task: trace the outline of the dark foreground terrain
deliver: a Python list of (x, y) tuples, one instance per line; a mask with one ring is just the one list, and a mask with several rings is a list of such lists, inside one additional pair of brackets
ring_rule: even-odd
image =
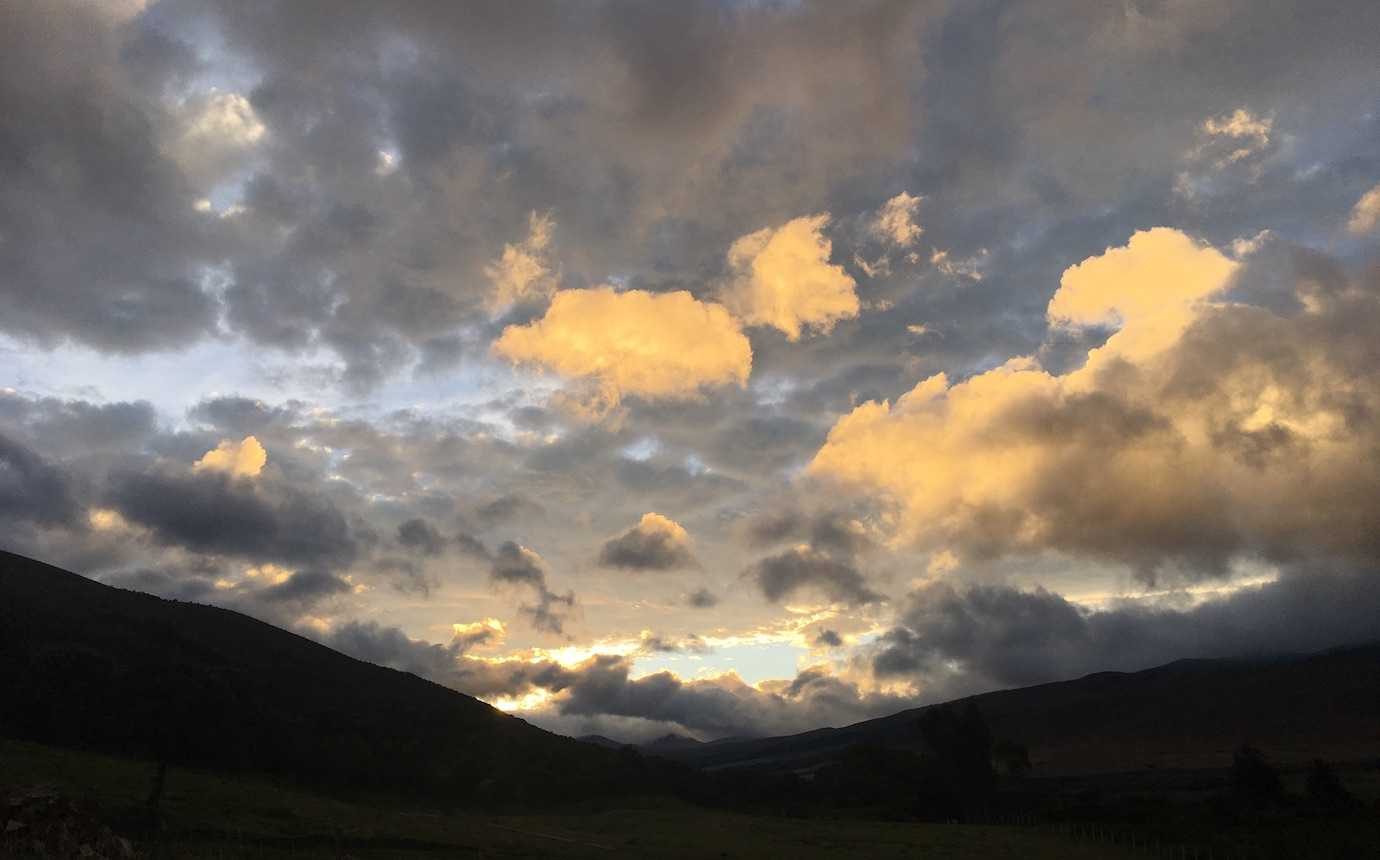
[(1380, 646), (1368, 645), (1291, 658), (1183, 661), (1135, 674), (1106, 673), (1057, 684), (994, 693), (793, 737), (703, 743), (671, 737), (639, 750), (596, 737), (584, 743), (545, 732), (450, 689), (359, 661), (233, 612), (114, 589), (31, 560), (0, 552), (0, 856), (257, 857), (646, 856), (661, 857), (1231, 857), (1340, 858), (1380, 856)]
[[(873, 821), (848, 818), (792, 818), (746, 815), (697, 807), (667, 798), (626, 799), (612, 803), (585, 803), (526, 814), (441, 809), (409, 805), (390, 798), (344, 800), (305, 792), (264, 779), (173, 768), (168, 772), (163, 825), (153, 833), (125, 826), (140, 817), (153, 770), (150, 763), (0, 740), (0, 797), (57, 794), (84, 816), (125, 834), (137, 856), (162, 858), (317, 857), (392, 858), (506, 857), (807, 858), (874, 857), (1116, 858), (1137, 856), (1121, 847), (1030, 827)], [(43, 856), (27, 851), (25, 831), (0, 834), (0, 858)]]

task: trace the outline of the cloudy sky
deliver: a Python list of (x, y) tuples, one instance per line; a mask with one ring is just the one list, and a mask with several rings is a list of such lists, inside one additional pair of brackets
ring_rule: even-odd
[(1311, 650), (1380, 635), (1380, 8), (1370, 0), (1057, 0), (1053, 2), (309, 2), (44, 0), (0, 5), (0, 545), (129, 589), (239, 609), (359, 657), (425, 675), (558, 731), (641, 739), (674, 731), (702, 738), (786, 732), (846, 723), (965, 693), (1200, 656)]

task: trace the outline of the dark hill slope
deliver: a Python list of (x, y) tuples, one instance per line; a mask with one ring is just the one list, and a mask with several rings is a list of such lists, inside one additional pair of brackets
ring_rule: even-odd
[[(1099, 673), (1074, 680), (972, 696), (997, 737), (1026, 744), (1039, 772), (1048, 774), (1129, 771), (1150, 767), (1175, 768), (1218, 767), (1230, 763), (1232, 750), (1244, 742), (1263, 748), (1276, 760), (1300, 762), (1316, 757), (1345, 762), (1380, 756), (1380, 643), (1304, 656), (1245, 660), (1184, 660), (1136, 673)], [(796, 769), (830, 759), (859, 742), (902, 747), (918, 745), (917, 723), (921, 708), (845, 727), (820, 729), (798, 735), (661, 750), (657, 753), (702, 768), (761, 766)]]
[(408, 674), (357, 661), (309, 640), (231, 611), (112, 588), (33, 560), (0, 551), (0, 733), (17, 738), (152, 757), (198, 766), (267, 772), (314, 784), (448, 799), (539, 800), (647, 790), (647, 777), (636, 759), (551, 734), (469, 697)]

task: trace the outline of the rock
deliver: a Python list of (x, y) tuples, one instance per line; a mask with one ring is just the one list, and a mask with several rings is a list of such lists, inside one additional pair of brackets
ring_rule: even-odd
[(0, 856), (9, 856), (13, 853), (43, 857), (79, 857), (94, 860), (129, 860), (138, 856), (131, 842), (115, 834), (97, 818), (93, 811), (82, 807), (47, 786), (16, 791), (0, 798), (0, 808), (6, 809), (4, 830), (0, 832)]

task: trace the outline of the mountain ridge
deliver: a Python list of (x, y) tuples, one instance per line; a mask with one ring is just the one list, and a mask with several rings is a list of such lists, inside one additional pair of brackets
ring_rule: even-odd
[(191, 765), (274, 774), (306, 783), (477, 801), (524, 800), (646, 791), (654, 787), (646, 772), (615, 753), (547, 732), (461, 693), (408, 673), (354, 659), (302, 636), (231, 610), (114, 588), (50, 565), (0, 550), (0, 688), (25, 691), (25, 695), (0, 697), (0, 734), (39, 742), (123, 753)]

